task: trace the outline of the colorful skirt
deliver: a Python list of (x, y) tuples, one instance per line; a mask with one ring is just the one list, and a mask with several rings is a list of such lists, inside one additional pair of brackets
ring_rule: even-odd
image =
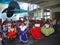
[(32, 29), (31, 32), (32, 35), (34, 39), (42, 39), (42, 34), (41, 36), (40, 28), (38, 27), (36, 27)]
[(28, 39), (27, 34), (23, 34), (23, 32), (19, 37), (19, 41), (25, 43), (29, 42), (28, 41)]
[(9, 32), (8, 35), (10, 39), (15, 39), (17, 35), (16, 34), (18, 33), (14, 32)]
[(41, 33), (45, 35), (45, 36), (49, 36), (54, 33), (54, 29), (52, 27), (48, 28), (47, 28), (43, 26), (41, 30)]

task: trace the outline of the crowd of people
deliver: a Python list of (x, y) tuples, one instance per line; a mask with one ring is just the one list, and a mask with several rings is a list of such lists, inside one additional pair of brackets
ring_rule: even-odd
[[(19, 37), (18, 40), (19, 38), (19, 42), (26, 43), (30, 40), (28, 38), (31, 34), (33, 38), (33, 39), (38, 40), (43, 39), (43, 38), (42, 34), (46, 36), (50, 36), (51, 35), (55, 32), (59, 32), (60, 30), (60, 20), (53, 19), (55, 20), (47, 19), (43, 19), (43, 18), (40, 20), (34, 20), (30, 18), (31, 19), (25, 20), (22, 18), (17, 21), (11, 21), (13, 20), (9, 21), (7, 20), (2, 23), (2, 21), (0, 21), (0, 45), (2, 45), (2, 44), (6, 38), (10, 40), (17, 39), (15, 38)], [(9, 44), (7, 43), (6, 43), (4, 44)], [(6, 40), (5, 42), (7, 42)], [(28, 35), (29, 35), (29, 36), (28, 37)], [(3, 41), (3, 42), (2, 43), (2, 41)]]

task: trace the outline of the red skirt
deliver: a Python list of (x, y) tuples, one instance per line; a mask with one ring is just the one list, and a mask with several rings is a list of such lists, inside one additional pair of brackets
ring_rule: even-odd
[(18, 33), (14, 32), (9, 32), (8, 35), (10, 39), (15, 39), (16, 38), (16, 34)]
[(40, 27), (36, 27), (32, 29), (31, 32), (32, 35), (34, 39), (42, 39), (41, 31), (39, 30), (41, 30)]

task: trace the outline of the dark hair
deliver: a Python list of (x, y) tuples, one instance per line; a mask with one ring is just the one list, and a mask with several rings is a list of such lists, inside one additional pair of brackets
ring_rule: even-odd
[(49, 22), (45, 22), (45, 24), (51, 24)]

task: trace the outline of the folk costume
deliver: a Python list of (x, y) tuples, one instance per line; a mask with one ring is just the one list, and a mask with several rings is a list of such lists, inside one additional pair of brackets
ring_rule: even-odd
[(20, 42), (27, 43), (28, 41), (27, 30), (28, 32), (29, 28), (26, 24), (25, 26), (23, 22), (22, 25), (19, 26), (20, 30), (20, 34), (19, 39)]
[(9, 25), (8, 30), (8, 35), (11, 40), (15, 39), (17, 36), (17, 32), (16, 27), (11, 27), (13, 26), (10, 27)]
[(41, 32), (46, 36), (50, 36), (53, 32), (54, 34), (54, 28), (52, 26), (51, 28), (49, 24), (45, 24), (41, 29)]
[(36, 21), (32, 30), (31, 29), (31, 33), (34, 39), (42, 39), (41, 30), (40, 24), (41, 25), (39, 21), (38, 22)]

